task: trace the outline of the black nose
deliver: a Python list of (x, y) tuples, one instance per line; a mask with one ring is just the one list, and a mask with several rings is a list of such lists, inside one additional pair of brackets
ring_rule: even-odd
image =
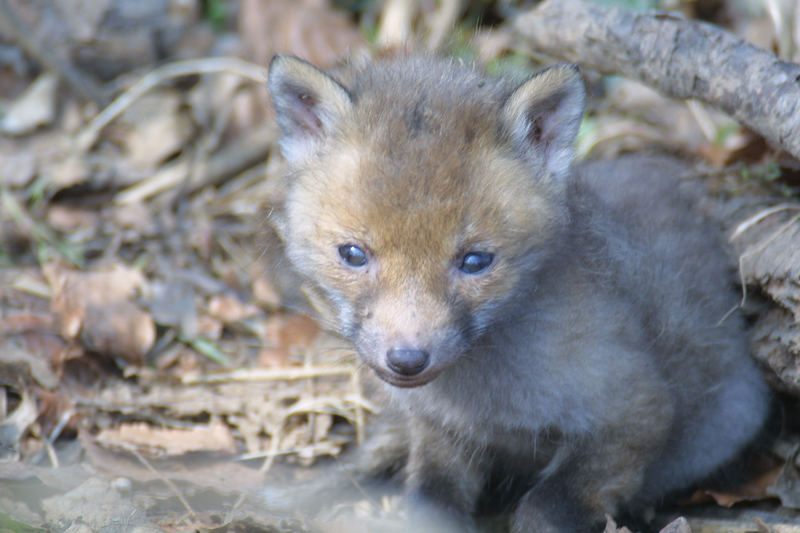
[(400, 348), (392, 348), (387, 352), (386, 359), (388, 367), (393, 371), (398, 374), (409, 376), (417, 375), (425, 369), (429, 361), (429, 354), (425, 351), (416, 349)]

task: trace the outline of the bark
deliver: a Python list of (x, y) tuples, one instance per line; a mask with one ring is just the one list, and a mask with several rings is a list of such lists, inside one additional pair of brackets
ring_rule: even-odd
[(548, 0), (514, 20), (514, 31), (538, 51), (556, 58), (576, 63), (599, 72), (621, 74), (641, 81), (672, 97), (697, 99), (717, 107), (800, 159), (800, 65), (785, 61), (713, 25), (685, 19), (676, 14), (657, 12), (634, 12), (585, 3), (579, 0)]

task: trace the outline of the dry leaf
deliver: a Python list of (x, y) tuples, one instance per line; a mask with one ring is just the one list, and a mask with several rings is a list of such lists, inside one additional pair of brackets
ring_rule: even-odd
[(116, 355), (133, 364), (141, 364), (145, 355), (155, 343), (156, 331), (152, 317), (133, 303), (128, 301), (118, 301), (100, 305), (91, 305), (86, 308), (83, 326), (83, 333), (89, 346), (98, 352)]
[(64, 233), (69, 233), (88, 230), (98, 227), (101, 219), (97, 212), (93, 210), (78, 208), (55, 204), (50, 206), (47, 211), (47, 223), (55, 229)]
[(0, 380), (11, 382), (15, 382), (14, 376), (35, 380), (39, 384), (47, 389), (54, 389), (59, 383), (58, 377), (53, 368), (53, 364), (67, 348), (62, 340), (55, 336), (46, 332), (29, 333), (5, 336), (0, 336)]
[(71, 153), (61, 154), (61, 155), (46, 163), (41, 170), (42, 177), (47, 180), (48, 184), (55, 189), (64, 189), (87, 181), (90, 176), (90, 168), (86, 158), (83, 155)]
[(610, 515), (606, 515), (607, 522), (603, 533), (631, 533), (631, 531), (626, 527), (617, 528), (617, 524)]
[(107, 447), (122, 447), (133, 446), (141, 450), (145, 450), (154, 455), (181, 455), (191, 452), (203, 451), (233, 453), (236, 451), (236, 444), (229, 427), (220, 421), (215, 419), (207, 426), (196, 426), (189, 429), (164, 428), (154, 427), (145, 423), (137, 423), (121, 424), (118, 428), (104, 429), (96, 436), (97, 442)]
[(277, 309), (281, 304), (281, 297), (280, 293), (272, 281), (262, 276), (259, 276), (254, 279), (252, 284), (253, 296), (257, 303), (269, 309)]
[(181, 94), (170, 88), (160, 88), (144, 95), (135, 101), (123, 114), (120, 120), (125, 132), (121, 140), (127, 155), (126, 160), (133, 169), (153, 169), (169, 157), (181, 151), (195, 133), (193, 123), (183, 105), (184, 100)]
[(264, 329), (265, 339), (271, 346), (276, 347), (297, 348), (304, 349), (310, 347), (313, 342), (319, 333), (319, 326), (315, 321), (305, 315), (297, 314), (286, 314), (284, 315), (274, 315), (267, 319), (264, 324)]
[(731, 490), (724, 491), (706, 490), (705, 493), (712, 497), (717, 505), (724, 507), (730, 507), (738, 503), (746, 501), (758, 501), (771, 498), (768, 488), (775, 484), (783, 468), (775, 461), (764, 457), (765, 463), (763, 467), (759, 467), (760, 474), (749, 480), (746, 484), (732, 488)]
[(200, 315), (197, 319), (197, 334), (201, 337), (212, 340), (217, 340), (221, 338), (223, 329), (223, 323), (216, 318), (204, 315)]
[(71, 270), (59, 263), (49, 263), (43, 267), (43, 272), (53, 292), (51, 307), (59, 319), (62, 335), (71, 340), (82, 334), (89, 345), (97, 350), (117, 356), (138, 365), (147, 351), (152, 347), (155, 340), (155, 324), (150, 316), (131, 301), (137, 293), (146, 290), (147, 283), (140, 271), (118, 264), (102, 270), (86, 271)]
[(263, 337), (267, 346), (259, 355), (259, 363), (265, 367), (279, 367), (291, 364), (291, 357), (294, 352), (301, 350), (306, 350), (311, 346), (318, 336), (320, 329), (317, 323), (307, 316), (298, 314), (291, 314), (287, 315), (274, 315), (263, 321)]
[(115, 206), (110, 211), (105, 217), (122, 229), (131, 229), (142, 235), (151, 235), (156, 233), (155, 218), (153, 214), (151, 205), (140, 202), (133, 202), (128, 204)]
[(56, 108), (56, 98), (58, 83), (57, 75), (50, 73), (44, 73), (37, 78), (16, 100), (9, 105), (0, 121), (0, 132), (11, 135), (21, 135), (29, 133), (41, 126), (51, 124), (55, 118)]
[(216, 318), (227, 324), (234, 323), (254, 316), (258, 314), (259, 310), (255, 305), (246, 303), (231, 295), (219, 295), (211, 298), (208, 305), (208, 312)]
[(291, 356), (288, 350), (284, 348), (263, 348), (258, 355), (258, 364), (263, 367), (268, 368), (278, 368), (288, 366), (292, 364)]
[(660, 533), (692, 533), (692, 531), (687, 520), (683, 517), (679, 517), (660, 530)]
[(20, 153), (16, 147), (14, 150), (4, 150), (0, 151), (0, 185), (12, 188), (21, 188), (25, 186), (32, 180), (36, 173), (37, 162), (33, 153), (24, 151)]
[(0, 454), (4, 455), (8, 451), (14, 450), (18, 449), (20, 438), (24, 435), (27, 430), (36, 420), (39, 415), (35, 400), (30, 396), (26, 390), (21, 391), (21, 399), (16, 408), (10, 414), (0, 421)]
[(131, 164), (135, 167), (142, 168), (154, 168), (160, 163), (181, 151), (195, 132), (192, 121), (185, 113), (178, 110), (148, 117), (140, 120), (124, 141)]

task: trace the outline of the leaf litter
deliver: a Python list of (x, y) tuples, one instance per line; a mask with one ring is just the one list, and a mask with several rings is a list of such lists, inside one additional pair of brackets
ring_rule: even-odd
[[(120, 10), (121, 0), (87, 3), (64, 1), (3, 4), (0, 17), (7, 22), (11, 8), (37, 39), (28, 39), (0, 24), (0, 39), (23, 51), (11, 72), (0, 70), (0, 95), (4, 101), (0, 153), (0, 527), (14, 530), (125, 531), (398, 531), (393, 495), (369, 495), (319, 521), (310, 516), (270, 514), (257, 496), (264, 483), (308, 477), (315, 468), (362, 439), (374, 407), (362, 389), (358, 360), (343, 340), (323, 330), (300, 284), (290, 271), (270, 219), (283, 200), (282, 162), (276, 151), (277, 132), (265, 93), (266, 62), (274, 52), (292, 52), (326, 68), (369, 51), (364, 27), (389, 47), (414, 39), (422, 49), (442, 46), (451, 53), (477, 57), (491, 68), (528, 62), (529, 52), (517, 49), (505, 25), (480, 28), (471, 44), (448, 29), (465, 22), (475, 8), (450, 1), (434, 5), (392, 2), (342, 11), (323, 0), (292, 2), (246, 0), (228, 13), (227, 31), (214, 35), (199, 2), (184, 2), (169, 12), (162, 1), (144, 0), (136, 12)], [(631, 81), (605, 80), (609, 97), (595, 103), (579, 139), (581, 153), (604, 156), (659, 145), (706, 161), (711, 170), (701, 170), (713, 194), (724, 201), (712, 208), (727, 226), (736, 252), (754, 323), (756, 356), (769, 368), (774, 387), (800, 398), (800, 266), (800, 206), (790, 178), (774, 179), (773, 167), (796, 177), (797, 162), (786, 161), (723, 116), (701, 106), (668, 100)], [(738, 492), (711, 493), (720, 506), (780, 500), (786, 508), (795, 506), (796, 453), (772, 453), (776, 463)], [(693, 507), (684, 508), (690, 519), (673, 520), (661, 532), (798, 531), (787, 516), (759, 515), (750, 520), (691, 517)], [(144, 26), (163, 36), (162, 51), (140, 37)], [(512, 10), (500, 3), (482, 8), (503, 20)], [(609, 517), (607, 533), (627, 533)], [(53, 79), (65, 82), (69, 91), (55, 91)], [(55, 60), (47, 47), (65, 51)]]

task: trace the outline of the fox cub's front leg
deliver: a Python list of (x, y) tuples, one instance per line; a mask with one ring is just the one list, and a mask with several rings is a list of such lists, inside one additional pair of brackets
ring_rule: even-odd
[(453, 436), (440, 429), (436, 430), (421, 421), (414, 421), (411, 426), (411, 447), (406, 473), (406, 506), (410, 524), (414, 530), (426, 533), (469, 533), (477, 531), (473, 515), (485, 479), (475, 467), (477, 462), (473, 453)]
[(643, 488), (648, 467), (660, 453), (663, 446), (665, 426), (647, 428), (645, 424), (632, 421), (624, 428), (607, 428), (586, 438), (564, 442), (552, 465), (542, 471), (543, 478), (520, 499), (512, 518), (511, 533), (586, 533), (601, 531), (606, 515), (616, 516), (621, 512), (630, 511), (630, 505)]

